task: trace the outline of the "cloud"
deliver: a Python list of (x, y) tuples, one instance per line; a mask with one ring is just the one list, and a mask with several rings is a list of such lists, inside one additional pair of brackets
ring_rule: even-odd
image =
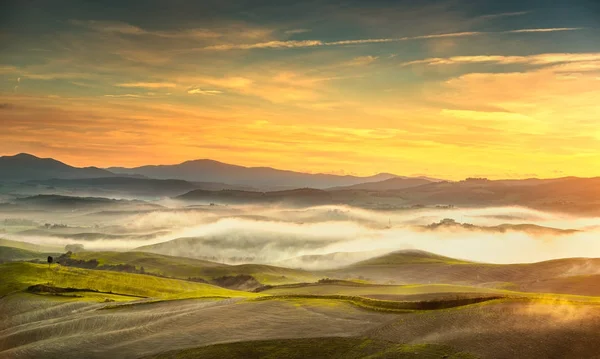
[(526, 33), (547, 32), (570, 31), (579, 30), (582, 28), (538, 28), (536, 29), (521, 29), (496, 32), (460, 32), (437, 34), (433, 34), (407, 37), (395, 38), (382, 38), (362, 39), (344, 40), (328, 42), (324, 42), (320, 40), (308, 40), (298, 41), (294, 40), (284, 41), (272, 41), (249, 44), (224, 44), (207, 46), (200, 49), (207, 50), (217, 50), (221, 51), (239, 49), (244, 50), (253, 49), (276, 48), (297, 48), (327, 46), (338, 46), (368, 44), (396, 42), (415, 40), (461, 37), (467, 37), (483, 35), (510, 33)]
[(419, 39), (426, 39), (450, 37), (472, 36), (482, 34), (478, 32), (461, 32), (459, 33), (436, 34), (411, 37), (395, 38), (362, 39), (350, 40), (344, 40), (329, 42), (325, 42), (318, 40), (308, 40), (298, 41), (294, 40), (286, 41), (273, 41), (251, 44), (232, 44), (212, 45), (202, 48), (205, 50), (221, 50), (244, 49), (271, 48), (290, 48), (307, 47), (330, 46), (352, 45), (378, 43), (396, 42)]
[(18, 71), (18, 68), (14, 66), (10, 66), (0, 65), (0, 74), (4, 74), (13, 73)]
[(87, 27), (93, 30), (101, 32), (118, 33), (128, 35), (148, 35), (166, 38), (214, 38), (221, 37), (222, 34), (206, 29), (189, 29), (174, 31), (150, 31), (127, 23), (115, 21), (89, 21), (71, 20), (70, 23), (74, 25)]
[(194, 89), (190, 89), (186, 92), (189, 94), (211, 95), (216, 95), (221, 94), (224, 92), (217, 90), (204, 90), (197, 88), (192, 88)]
[(80, 79), (91, 78), (95, 76), (88, 73), (66, 72), (61, 73), (59, 72), (53, 73), (55, 72), (43, 73), (32, 73), (24, 71), (22, 75), (23, 78), (38, 80), (51, 80), (74, 79)]
[(298, 41), (293, 40), (289, 41), (271, 41), (252, 44), (231, 44), (213, 45), (202, 48), (208, 50), (218, 50), (247, 49), (277, 48), (284, 48), (307, 47), (321, 46), (325, 44), (318, 40), (308, 40)]
[(530, 11), (520, 11), (518, 12), (508, 12), (495, 14), (483, 15), (478, 18), (483, 19), (490, 19), (503, 17), (507, 17), (520, 16), (525, 15), (530, 13)]
[(177, 86), (175, 83), (157, 82), (138, 82), (134, 83), (125, 83), (117, 84), (114, 86), (129, 88), (149, 88), (153, 89), (162, 88), (174, 88)]
[(291, 35), (304, 33), (312, 31), (309, 29), (292, 29), (290, 30), (285, 31), (285, 34)]
[(250, 87), (254, 81), (248, 78), (244, 77), (236, 76), (231, 77), (225, 77), (221, 78), (209, 77), (205, 77), (194, 79), (195, 82), (218, 87), (233, 89), (242, 89)]
[(403, 66), (418, 65), (422, 64), (427, 65), (444, 65), (467, 64), (481, 63), (506, 64), (552, 65), (555, 64), (580, 63), (585, 63), (589, 64), (591, 62), (600, 61), (600, 53), (547, 53), (543, 54), (524, 56), (483, 55), (469, 56), (458, 56), (443, 58), (431, 58), (407, 62), (402, 64)]
[(104, 95), (104, 97), (122, 98), (140, 98), (145, 97), (140, 95), (134, 94), (127, 94), (117, 95), (113, 95), (107, 94), (109, 95)]
[(353, 59), (344, 63), (344, 65), (349, 66), (364, 66), (372, 63), (378, 59), (378, 57), (369, 55), (370, 56), (362, 56), (356, 57)]
[(543, 33), (548, 32), (552, 32), (573, 31), (580, 30), (583, 28), (535, 28), (531, 29), (522, 29), (505, 31), (505, 33), (536, 33), (541, 32)]

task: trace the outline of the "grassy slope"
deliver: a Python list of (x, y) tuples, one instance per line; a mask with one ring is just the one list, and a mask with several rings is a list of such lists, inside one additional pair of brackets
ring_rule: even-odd
[(184, 359), (201, 358), (205, 359), (230, 358), (261, 358), (268, 359), (283, 358), (287, 359), (316, 358), (348, 359), (359, 358), (396, 358), (400, 359), (417, 358), (439, 358), (466, 359), (475, 357), (468, 354), (459, 352), (447, 346), (437, 345), (404, 345), (378, 340), (355, 338), (346, 338), (335, 337), (327, 338), (289, 339), (240, 342), (212, 345), (198, 348), (163, 353), (149, 358), (166, 359), (171, 358)]
[(411, 313), (400, 316), (397, 320), (371, 331), (367, 336), (375, 339), (392, 341), (398, 343), (426, 343), (431, 341), (461, 349), (485, 358), (596, 358), (598, 353), (596, 342), (600, 328), (600, 306), (596, 305), (543, 299), (506, 299), (436, 311)]
[(59, 251), (64, 248), (56, 246), (51, 246), (39, 245), (31, 243), (11, 240), (0, 238), (0, 246), (10, 247), (32, 251), (43, 252), (54, 252)]
[[(504, 290), (545, 293), (560, 293), (580, 295), (598, 295), (600, 291), (594, 276), (577, 277), (579, 279), (555, 279), (569, 273), (577, 274), (582, 270), (594, 271), (600, 264), (600, 260), (579, 258), (557, 260), (527, 264), (498, 265), (465, 261), (437, 255), (421, 251), (401, 251), (360, 262), (342, 269), (322, 272), (313, 272), (258, 264), (228, 265), (202, 260), (142, 252), (85, 252), (73, 254), (73, 258), (89, 260), (96, 259), (102, 264), (118, 264), (125, 263), (144, 268), (148, 272), (178, 278), (198, 277), (208, 280), (218, 277), (245, 274), (253, 275), (260, 283), (275, 285), (314, 282), (326, 276), (334, 278), (363, 278), (382, 283), (390, 281), (396, 284), (424, 284), (420, 286), (388, 286), (370, 287), (325, 285), (307, 286), (300, 288), (276, 288), (269, 292), (278, 295), (297, 294), (338, 295), (410, 295), (414, 294), (467, 292), (474, 293), (510, 293)], [(493, 287), (493, 290), (480, 287), (484, 282), (486, 287)], [(577, 272), (573, 272), (573, 268), (577, 268)]]
[(469, 264), (473, 262), (452, 258), (418, 250), (403, 250), (401, 251), (393, 252), (386, 255), (373, 258), (357, 263), (356, 266), (386, 265), (409, 264), (430, 264), (434, 263), (449, 264)]
[(381, 295), (408, 295), (438, 293), (479, 293), (504, 294), (508, 292), (506, 291), (477, 287), (439, 284), (425, 285), (392, 285), (344, 284), (311, 284), (299, 286), (288, 286), (276, 287), (263, 291), (263, 293), (274, 295), (291, 295), (295, 294), (302, 295), (339, 295), (358, 296)]
[(347, 282), (342, 284), (336, 283), (320, 283), (289, 285), (275, 287), (260, 292), (268, 295), (293, 297), (298, 296), (344, 296), (353, 297), (357, 296), (379, 300), (385, 302), (389, 300), (394, 301), (426, 301), (451, 300), (459, 298), (465, 298), (499, 296), (503, 296), (511, 298), (527, 298), (539, 300), (561, 300), (585, 303), (600, 303), (600, 296), (580, 294), (576, 291), (555, 292), (548, 290), (544, 291), (540, 290), (535, 292), (517, 291), (481, 287), (439, 284), (405, 285), (384, 285), (364, 284)]
[(58, 253), (45, 253), (24, 249), (5, 246), (0, 246), (0, 262), (7, 261), (28, 260), (37, 259), (46, 261), (48, 256), (56, 256)]
[[(380, 283), (398, 284), (438, 283), (468, 285), (479, 285), (484, 284), (498, 288), (519, 290), (521, 283), (527, 283), (559, 277), (595, 274), (600, 270), (600, 258), (569, 258), (533, 263), (501, 265), (463, 261), (419, 251), (400, 251), (394, 253), (360, 262), (337, 270), (328, 271), (327, 275), (334, 278), (359, 278)], [(555, 292), (555, 288), (548, 286), (545, 291)], [(567, 293), (579, 294), (574, 292)]]
[(85, 260), (96, 259), (102, 264), (130, 264), (139, 267), (143, 266), (146, 272), (161, 274), (167, 276), (186, 279), (190, 277), (196, 277), (208, 280), (218, 277), (245, 274), (251, 275), (264, 284), (281, 284), (314, 281), (320, 278), (305, 271), (258, 264), (229, 265), (196, 259), (170, 256), (144, 252), (83, 252), (73, 254), (72, 258)]
[(0, 264), (0, 296), (16, 291), (22, 291), (31, 285), (49, 283), (57, 287), (67, 287), (97, 290), (103, 292), (110, 292), (133, 296), (172, 299), (215, 296), (232, 297), (253, 297), (257, 294), (226, 289), (206, 284), (142, 275), (107, 271), (91, 270), (53, 265), (51, 269), (46, 264), (18, 263)]
[(594, 296), (600, 296), (600, 275), (578, 275), (580, 276), (575, 276), (552, 278), (526, 283), (520, 283), (520, 290), (530, 292), (547, 292), (551, 291), (559, 293)]

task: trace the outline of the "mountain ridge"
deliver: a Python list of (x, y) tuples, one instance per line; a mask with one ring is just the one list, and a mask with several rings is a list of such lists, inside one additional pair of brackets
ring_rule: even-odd
[(75, 179), (105, 177), (112, 177), (116, 175), (111, 172), (97, 167), (74, 167), (52, 158), (42, 158), (26, 153), (20, 153), (13, 156), (0, 156), (0, 180), (7, 181), (42, 180), (56, 178)]
[(197, 159), (171, 165), (149, 165), (131, 168), (119, 167), (108, 167), (109, 171), (120, 174), (137, 174), (158, 179), (169, 179), (174, 178), (192, 181), (221, 182), (272, 190), (277, 189), (308, 187), (323, 189), (340, 185), (351, 185), (365, 182), (378, 181), (398, 177), (394, 174), (384, 173), (364, 177), (349, 175), (339, 175), (320, 173), (307, 173), (289, 170), (278, 169), (266, 166), (250, 167), (231, 164), (209, 159)]

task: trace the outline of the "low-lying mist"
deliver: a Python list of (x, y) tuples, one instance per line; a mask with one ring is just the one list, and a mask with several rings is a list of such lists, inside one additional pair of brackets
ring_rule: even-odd
[(173, 207), (168, 209), (136, 213), (95, 214), (61, 216), (57, 225), (43, 225), (44, 221), (52, 220), (50, 213), (42, 219), (23, 217), (40, 223), (37, 228), (20, 228), (16, 230), (5, 225), (1, 237), (56, 248), (75, 243), (82, 244), (86, 250), (132, 250), (141, 247), (143, 251), (208, 259), (228, 263), (263, 263), (312, 269), (337, 267), (393, 251), (405, 249), (419, 249), (455, 258), (494, 263), (532, 262), (567, 257), (600, 257), (600, 218), (583, 218), (516, 207), (465, 209), (425, 209), (386, 211), (368, 210), (345, 206), (323, 206), (300, 209), (280, 206), (203, 206), (196, 208)]

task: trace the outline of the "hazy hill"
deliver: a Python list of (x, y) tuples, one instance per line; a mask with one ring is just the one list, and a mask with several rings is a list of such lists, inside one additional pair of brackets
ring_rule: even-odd
[(56, 256), (60, 253), (53, 252), (47, 253), (49, 252), (41, 253), (43, 252), (32, 251), (24, 249), (16, 248), (8, 246), (0, 246), (0, 263), (14, 261), (32, 260), (36, 259), (42, 261), (46, 261), (48, 256)]
[(117, 265), (122, 264), (129, 264), (139, 268), (143, 266), (146, 272), (182, 279), (194, 278), (210, 281), (224, 276), (250, 275), (264, 284), (276, 284), (309, 281), (315, 281), (319, 278), (306, 271), (261, 264), (252, 264), (230, 265), (193, 258), (179, 257), (146, 252), (133, 251), (129, 252), (81, 252), (73, 254), (71, 258), (85, 260), (97, 259), (101, 264)]
[(351, 266), (361, 267), (359, 266), (382, 265), (394, 265), (417, 264), (430, 264), (434, 263), (453, 264), (462, 264), (473, 263), (468, 261), (460, 260), (420, 250), (400, 250), (402, 251), (397, 251), (356, 263)]
[(77, 190), (86, 190), (91, 193), (98, 191), (110, 191), (115, 194), (134, 196), (140, 196), (157, 197), (166, 196), (170, 197), (180, 195), (196, 189), (214, 190), (235, 189), (244, 189), (244, 187), (228, 185), (223, 183), (203, 182), (192, 182), (176, 179), (157, 179), (126, 177), (104, 177), (102, 178), (70, 179), (55, 179), (31, 181), (29, 183), (40, 184), (57, 188)]
[[(329, 272), (330, 277), (363, 278), (381, 283), (393, 282), (397, 284), (436, 283), (471, 285), (481, 285), (485, 284), (496, 285), (503, 283), (514, 289), (528, 290), (529, 283), (552, 278), (593, 275), (600, 274), (600, 258), (567, 258), (533, 263), (511, 264), (493, 264), (473, 262), (446, 257), (422, 251), (412, 250), (401, 250), (360, 262)], [(600, 291), (594, 288), (595, 293)]]
[(467, 223), (460, 223), (448, 218), (431, 224), (422, 226), (417, 226), (417, 228), (427, 230), (454, 230), (452, 229), (490, 232), (503, 233), (511, 231), (518, 232), (524, 232), (537, 235), (562, 235), (575, 233), (579, 230), (569, 229), (563, 229), (536, 225), (527, 223), (517, 224), (509, 224), (507, 223), (494, 226), (480, 226)]
[(217, 191), (195, 190), (180, 196), (176, 197), (176, 199), (188, 201), (197, 201), (212, 202), (224, 204), (249, 203), (279, 203), (284, 202), (294, 204), (303, 204), (307, 205), (328, 204), (333, 202), (332, 197), (330, 193), (324, 190), (308, 188), (302, 188), (300, 189), (266, 192), (228, 190)]
[(393, 190), (409, 188), (427, 184), (435, 182), (435, 181), (429, 179), (421, 178), (417, 178), (398, 177), (394, 178), (390, 178), (382, 181), (362, 183), (348, 186), (342, 186), (330, 188), (332, 190), (374, 190), (376, 191)]
[(350, 185), (374, 181), (379, 181), (395, 177), (395, 175), (384, 173), (368, 177), (344, 176), (325, 174), (312, 174), (276, 169), (268, 167), (247, 167), (229, 164), (207, 159), (198, 159), (174, 165), (155, 165), (132, 168), (112, 167), (108, 169), (112, 172), (123, 174), (138, 174), (157, 179), (169, 179), (176, 178), (191, 181), (220, 182), (255, 187), (263, 189), (308, 187), (319, 188), (325, 188)]
[(501, 180), (495, 181), (483, 179), (469, 179), (457, 182), (438, 182), (401, 190), (391, 191), (403, 197), (408, 203), (425, 205), (446, 204), (458, 206), (493, 206), (516, 205), (548, 210), (572, 212), (600, 213), (600, 177), (590, 178), (565, 177), (556, 179), (540, 180), (535, 179), (517, 180)]
[(0, 156), (0, 181), (12, 181), (41, 180), (55, 178), (63, 178), (67, 179), (82, 178), (107, 177), (115, 176), (114, 174), (106, 170), (94, 167), (77, 168), (50, 158), (39, 158), (29, 154), (22, 153), (12, 156)]
[(69, 211), (87, 209), (109, 209), (112, 207), (116, 207), (120, 209), (155, 209), (162, 208), (162, 206), (138, 200), (119, 200), (96, 197), (77, 197), (57, 195), (37, 195), (34, 196), (19, 198), (14, 201), (18, 207), (23, 207), (50, 210), (67, 210)]

